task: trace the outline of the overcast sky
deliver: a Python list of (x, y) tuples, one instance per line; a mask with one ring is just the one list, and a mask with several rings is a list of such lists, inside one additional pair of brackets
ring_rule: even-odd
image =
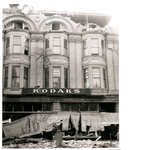
[(119, 26), (118, 25), (118, 8), (119, 8), (118, 4), (118, 0), (50, 0), (34, 1), (36, 0), (31, 1), (31, 0), (20, 1), (6, 0), (2, 0), (2, 8), (9, 8), (9, 4), (16, 4), (23, 3), (23, 2), (29, 5), (32, 5), (35, 10), (48, 10), (61, 11), (78, 12), (96, 13), (104, 13), (111, 14), (112, 16), (111, 25)]

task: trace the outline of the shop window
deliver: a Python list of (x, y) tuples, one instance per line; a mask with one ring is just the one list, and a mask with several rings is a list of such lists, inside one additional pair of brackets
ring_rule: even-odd
[(12, 109), (13, 105), (11, 104), (5, 103), (5, 111), (12, 111)]
[(4, 84), (4, 88), (7, 87), (8, 87), (8, 67), (5, 67), (5, 75)]
[(6, 55), (10, 54), (9, 53), (9, 49), (10, 41), (10, 37), (6, 38)]
[(23, 86), (24, 88), (28, 88), (28, 68), (26, 67), (24, 67), (24, 79)]
[(80, 111), (88, 111), (88, 103), (81, 103), (80, 105), (79, 103), (80, 109)]
[(64, 55), (67, 56), (67, 41), (68, 40), (64, 39)]
[(20, 53), (21, 51), (21, 37), (14, 37), (13, 40), (13, 53)]
[(45, 88), (49, 88), (49, 67), (48, 67), (46, 68), (45, 69)]
[(83, 50), (84, 56), (87, 56), (88, 54), (87, 44), (87, 40), (83, 40)]
[(60, 71), (60, 67), (54, 67), (53, 70), (53, 88), (60, 88), (61, 86), (61, 76), (59, 75), (61, 75)]
[(24, 111), (32, 111), (32, 104), (28, 103), (24, 103)]
[(101, 40), (101, 45), (102, 53), (103, 57), (105, 55), (104, 52), (104, 42), (105, 41)]
[(68, 88), (68, 69), (66, 68), (64, 68), (64, 87), (67, 88)]
[(42, 109), (42, 104), (40, 103), (35, 103), (37, 104), (33, 104), (33, 111), (41, 111)]
[(53, 54), (60, 54), (61, 48), (60, 49), (61, 43), (60, 38), (58, 37), (54, 38), (53, 39)]
[(71, 106), (71, 111), (79, 111), (79, 105), (77, 104), (70, 104)]
[(22, 111), (22, 103), (14, 103), (14, 111)]
[(93, 38), (92, 40), (91, 38), (91, 45), (92, 55), (98, 55), (99, 53), (98, 43), (98, 39), (97, 38)]
[(88, 69), (84, 69), (84, 88), (89, 88), (89, 76)]
[(70, 104), (63, 104), (61, 105), (62, 107), (62, 111), (70, 111)]
[(60, 24), (58, 23), (52, 23), (52, 30), (59, 30), (60, 28)]
[(99, 104), (91, 103), (89, 105), (89, 110), (92, 111), (97, 111), (97, 105)]
[(25, 38), (25, 45), (24, 54), (27, 55), (29, 54), (29, 39)]
[(45, 39), (45, 49), (48, 48), (49, 48), (49, 39)]
[(12, 67), (12, 76), (11, 87), (14, 87), (19, 88), (20, 86), (20, 67)]
[(94, 68), (92, 69), (93, 79), (93, 88), (100, 88), (100, 72), (99, 68)]
[(106, 69), (103, 68), (103, 76), (104, 88), (106, 88)]

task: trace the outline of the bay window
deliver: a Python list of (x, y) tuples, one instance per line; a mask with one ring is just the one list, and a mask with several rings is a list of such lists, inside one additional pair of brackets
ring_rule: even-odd
[(54, 37), (53, 40), (53, 54), (60, 54), (61, 50), (61, 42), (60, 37)]
[(64, 87), (67, 88), (68, 88), (68, 69), (66, 68), (64, 68)]
[(10, 37), (6, 38), (6, 55), (10, 54), (9, 53), (9, 49), (10, 41)]
[(98, 39), (99, 38), (92, 38), (91, 41), (91, 47), (92, 55), (98, 55), (99, 53)]
[(67, 55), (67, 41), (68, 40), (64, 39), (64, 55)]
[(102, 53), (103, 57), (105, 55), (104, 52), (104, 40), (101, 40), (101, 45)]
[(59, 30), (60, 28), (60, 23), (52, 23), (52, 30)]
[(106, 88), (106, 69), (103, 68), (103, 76), (104, 88)]
[(84, 69), (84, 88), (89, 88), (89, 76), (88, 69)]
[(29, 54), (29, 39), (25, 38), (25, 45), (24, 54), (27, 55)]
[(45, 39), (45, 49), (48, 48), (49, 48), (49, 39)]
[(60, 69), (62, 68), (59, 67), (54, 67), (53, 70), (53, 88), (60, 88), (61, 86), (61, 73)]
[(92, 69), (93, 81), (93, 88), (100, 88), (100, 72), (99, 68), (94, 68)]
[(4, 87), (8, 87), (8, 67), (5, 67), (5, 76), (4, 83)]
[(49, 88), (49, 67), (48, 67), (46, 68), (45, 69), (45, 88)]
[(88, 54), (87, 44), (87, 40), (83, 40), (83, 50), (84, 56), (87, 56)]
[(28, 68), (26, 67), (24, 67), (24, 74), (23, 87), (26, 88), (28, 87)]
[(19, 88), (20, 86), (20, 67), (15, 67), (17, 66), (13, 67), (12, 68), (12, 74), (11, 87), (15, 87)]
[(20, 53), (21, 51), (21, 37), (17, 37), (17, 36), (13, 38), (13, 53)]

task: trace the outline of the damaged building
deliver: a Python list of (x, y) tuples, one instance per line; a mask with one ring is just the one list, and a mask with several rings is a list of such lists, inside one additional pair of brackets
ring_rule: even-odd
[(14, 137), (12, 136), (23, 137), (29, 135), (52, 131), (55, 125), (59, 126), (63, 133), (63, 139), (86, 138), (93, 138), (101, 136), (102, 140), (117, 139), (116, 135), (119, 128), (119, 45), (117, 29), (108, 25), (112, 16), (107, 14), (99, 14), (58, 11), (39, 10), (38, 11), (27, 5), (11, 4), (9, 8), (3, 9), (3, 36), (2, 40), (3, 48), (3, 69), (2, 90), (3, 98), (2, 105), (3, 121), (9, 120), (10, 122), (3, 125), (3, 131), (4, 137)]

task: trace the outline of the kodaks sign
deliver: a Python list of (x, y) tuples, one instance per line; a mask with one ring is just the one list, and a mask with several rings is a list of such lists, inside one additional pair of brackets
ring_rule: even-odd
[(75, 88), (77, 89), (73, 88), (67, 88), (69, 89), (65, 88), (62, 88), (58, 89), (50, 88), (46, 89), (48, 88), (23, 88), (22, 90), (22, 94), (48, 94), (52, 95), (52, 94), (54, 95), (59, 94), (63, 95), (61, 94), (78, 94), (76, 95), (80, 94), (84, 94), (89, 95), (91, 93), (90, 90), (91, 89), (81, 89)]

